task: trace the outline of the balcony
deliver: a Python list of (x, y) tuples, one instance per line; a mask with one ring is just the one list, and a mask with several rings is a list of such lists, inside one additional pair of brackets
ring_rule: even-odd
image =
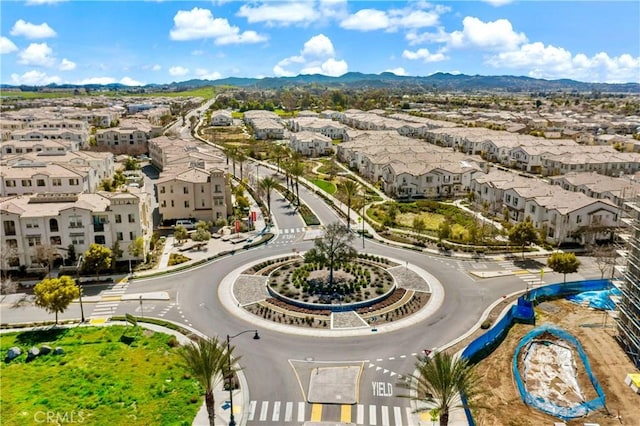
[(69, 228), (74, 229), (84, 228), (84, 225), (80, 223), (70, 223), (69, 226)]
[(93, 224), (93, 231), (96, 232), (104, 232), (105, 230), (105, 224), (101, 223), (95, 223), (97, 224)]

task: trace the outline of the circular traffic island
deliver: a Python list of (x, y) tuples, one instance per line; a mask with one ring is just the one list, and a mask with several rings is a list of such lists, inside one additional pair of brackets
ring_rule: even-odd
[(373, 328), (386, 323), (396, 321), (413, 314), (426, 306), (431, 294), (430, 284), (420, 274), (387, 258), (365, 254), (361, 254), (347, 262), (334, 262), (333, 267), (321, 262), (306, 262), (302, 256), (286, 256), (261, 262), (244, 271), (235, 282), (234, 295), (243, 309), (263, 319), (284, 325), (309, 328), (340, 329)]

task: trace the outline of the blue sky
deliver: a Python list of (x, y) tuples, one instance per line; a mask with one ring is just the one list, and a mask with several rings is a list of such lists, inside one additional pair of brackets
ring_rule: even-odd
[(513, 1), (507, 0), (426, 2), (317, 0), (295, 1), (75, 1), (44, 0), (2, 1), (0, 7), (0, 40), (1, 82), (6, 84), (91, 83), (121, 83), (129, 85), (182, 81), (194, 78), (254, 77), (285, 76), (316, 73), (335, 76), (351, 71), (367, 73), (393, 72), (400, 75), (426, 76), (438, 72), (490, 75), (521, 75), (550, 79), (567, 78), (591, 82), (640, 82), (640, 1)]

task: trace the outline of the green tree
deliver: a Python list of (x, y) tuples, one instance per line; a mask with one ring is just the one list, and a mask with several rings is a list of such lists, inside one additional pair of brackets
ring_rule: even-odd
[(445, 240), (449, 238), (451, 234), (451, 226), (448, 220), (443, 220), (445, 221), (441, 222), (438, 228), (438, 237), (440, 241)]
[(195, 232), (192, 233), (191, 238), (193, 241), (198, 242), (206, 242), (210, 240), (211, 238), (211, 234), (209, 230), (208, 229), (208, 225), (203, 221), (202, 221), (197, 224), (203, 223), (205, 225), (203, 226), (197, 226)]
[[(295, 178), (295, 190), (298, 207), (302, 204), (300, 202), (299, 191), (299, 179), (304, 173), (305, 168), (303, 163), (299, 161), (296, 161), (291, 164), (290, 170), (289, 170), (293, 178)], [(293, 189), (293, 183), (292, 186)]]
[(174, 239), (175, 239), (180, 243), (188, 238), (188, 232), (186, 228), (182, 225), (177, 225), (174, 230)]
[[(223, 378), (225, 373), (232, 375), (228, 362), (233, 352), (234, 348), (232, 345), (229, 349), (215, 337), (210, 337), (206, 339), (199, 339), (197, 343), (193, 342), (180, 348), (179, 353), (183, 361), (184, 366), (198, 382), (202, 387), (205, 393), (205, 402), (208, 414), (210, 426), (215, 426), (215, 411), (214, 388)], [(239, 357), (234, 359), (238, 361)]]
[(126, 171), (130, 171), (139, 170), (140, 166), (137, 160), (130, 156), (125, 160), (124, 167)]
[(577, 272), (581, 263), (579, 261), (574, 253), (563, 253), (557, 252), (551, 254), (547, 259), (547, 265), (555, 272), (564, 274), (564, 281), (566, 284), (566, 275), (569, 273), (573, 273)]
[(360, 186), (355, 180), (347, 179), (338, 185), (338, 190), (346, 199), (346, 204), (348, 209), (347, 214), (347, 229), (350, 230), (350, 215), (352, 204), (353, 197), (355, 197), (360, 190)]
[(268, 176), (260, 180), (259, 186), (265, 193), (266, 198), (267, 202), (267, 208), (268, 216), (267, 223), (271, 223), (271, 192), (277, 185), (277, 183), (272, 177)]
[(90, 272), (95, 272), (98, 281), (100, 272), (107, 270), (111, 267), (113, 257), (111, 249), (95, 243), (90, 245), (89, 249), (84, 253), (82, 267), (83, 271)]
[(111, 248), (112, 256), (112, 267), (116, 267), (115, 266), (117, 259), (123, 258), (122, 257), (124, 252), (121, 248), (120, 245), (120, 241), (116, 239), (113, 244)]
[(539, 238), (538, 233), (533, 224), (528, 216), (526, 220), (517, 224), (509, 230), (508, 234), (508, 238), (511, 243), (518, 246), (521, 246), (522, 252), (522, 258), (524, 258), (525, 247), (537, 242)]
[(419, 215), (416, 215), (413, 219), (412, 225), (413, 229), (416, 233), (421, 233), (425, 230), (426, 226), (424, 219)]
[(438, 410), (440, 426), (448, 426), (450, 410), (454, 408), (466, 408), (459, 400), (458, 394), (463, 393), (467, 399), (467, 408), (483, 408), (475, 402), (482, 392), (480, 388), (481, 380), (474, 367), (466, 360), (444, 352), (438, 352), (431, 358), (424, 356), (419, 356), (415, 365), (417, 373), (406, 375), (408, 381), (399, 383), (399, 386), (411, 391), (409, 395), (402, 395), (420, 403), (419, 412), (429, 412), (434, 409)]
[(141, 258), (144, 256), (145, 246), (145, 242), (143, 237), (139, 236), (129, 244), (128, 249), (128, 253), (135, 258)]
[(79, 297), (79, 288), (71, 277), (64, 275), (58, 278), (47, 278), (38, 283), (34, 288), (35, 304), (50, 313), (55, 313), (55, 323), (58, 324), (58, 313), (64, 312), (74, 298)]
[(328, 265), (329, 269), (329, 285), (333, 285), (333, 272), (337, 262), (346, 263), (357, 256), (357, 251), (349, 244), (353, 241), (353, 236), (346, 227), (338, 222), (335, 222), (328, 225), (322, 238), (315, 239), (314, 247), (305, 253), (305, 262), (310, 263), (316, 262)]

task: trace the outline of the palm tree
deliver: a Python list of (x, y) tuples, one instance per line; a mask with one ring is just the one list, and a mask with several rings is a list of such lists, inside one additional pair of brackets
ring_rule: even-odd
[(338, 185), (338, 189), (346, 198), (346, 203), (348, 208), (347, 219), (347, 229), (350, 230), (350, 213), (352, 201), (352, 198), (359, 192), (360, 186), (358, 183), (350, 179), (348, 179)]
[(238, 149), (236, 153), (235, 159), (239, 162), (240, 166), (240, 179), (242, 182), (243, 178), (243, 163), (247, 160), (247, 156), (245, 152), (245, 151)]
[[(304, 163), (297, 161), (291, 164), (289, 171), (294, 178), (295, 176), (295, 186), (297, 202), (297, 205), (300, 206), (299, 187), (299, 177), (303, 175), (305, 170)], [(292, 187), (293, 189), (293, 182)]]
[[(474, 366), (464, 359), (444, 352), (438, 352), (431, 358), (427, 356), (419, 356), (416, 365), (417, 375), (406, 375), (409, 380), (398, 385), (411, 391), (411, 395), (403, 396), (424, 404), (416, 410), (419, 412), (428, 411), (433, 408), (438, 409), (440, 416), (440, 426), (447, 426), (449, 421), (450, 408), (482, 407), (472, 401), (481, 393), (480, 386), (480, 378), (477, 374)], [(459, 394), (463, 392), (467, 400), (466, 405), (460, 400)]]
[(235, 347), (231, 346), (228, 348), (215, 337), (211, 337), (206, 339), (201, 339), (196, 343), (193, 342), (180, 348), (179, 353), (184, 363), (184, 366), (205, 390), (205, 401), (208, 413), (209, 421), (209, 426), (214, 426), (215, 422), (215, 413), (214, 388), (217, 383), (224, 377), (225, 372), (231, 375), (230, 367), (228, 361)]
[(277, 183), (272, 177), (268, 176), (259, 181), (259, 185), (261, 189), (265, 191), (266, 195), (267, 206), (268, 214), (268, 224), (271, 220), (271, 210), (270, 206), (271, 200), (271, 190), (276, 187)]
[(233, 175), (235, 175), (236, 163), (235, 164), (238, 152), (238, 151), (237, 147), (233, 146), (228, 146), (224, 148), (224, 152), (226, 156), (226, 163), (228, 166), (230, 158), (232, 160), (233, 168)]

